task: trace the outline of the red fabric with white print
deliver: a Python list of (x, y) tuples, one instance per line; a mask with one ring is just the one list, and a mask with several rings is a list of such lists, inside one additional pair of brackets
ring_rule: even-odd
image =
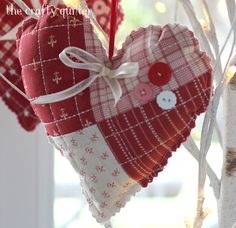
[[(34, 130), (39, 122), (39, 120), (32, 109), (29, 102), (8, 85), (1, 77), (0, 79), (0, 96), (9, 109), (13, 111), (16, 115), (18, 120), (21, 125), (25, 130), (30, 131)], [(21, 67), (19, 63), (18, 56), (16, 49), (16, 42), (13, 40), (8, 40), (6, 41), (0, 41), (0, 72), (19, 88), (23, 91), (23, 86), (21, 74)], [(0, 3), (0, 35), (2, 36), (8, 32), (12, 29), (21, 21), (27, 16), (24, 15), (20, 16), (14, 15), (7, 15), (7, 5), (14, 4), (10, 1), (6, 1), (2, 0)], [(19, 9), (16, 5), (14, 9)], [(29, 1), (27, 2), (30, 7)]]
[[(33, 131), (40, 121), (32, 109), (29, 102), (8, 85), (1, 77), (0, 79), (0, 96), (9, 109), (13, 111), (16, 115), (19, 122), (24, 129), (28, 131)], [(24, 91), (21, 74), (21, 67), (19, 63), (18, 56), (16, 49), (16, 42), (13, 40), (8, 40), (4, 41), (0, 41), (0, 72), (17, 87)], [(2, 36), (8, 32), (12, 29), (23, 20), (27, 17), (22, 10), (22, 15), (7, 15), (7, 6), (11, 6), (12, 3), (15, 9), (20, 9), (12, 0), (2, 0), (0, 3), (0, 36)], [(110, 28), (109, 27), (109, 21), (110, 9), (111, 5), (110, 1), (104, 0), (95, 1), (93, 0), (88, 1), (88, 6), (93, 9), (98, 21), (105, 32), (109, 35)], [(120, 6), (117, 13), (118, 17), (117, 28), (123, 19), (123, 15)], [(23, 0), (27, 5), (32, 8), (30, 0)], [(42, 5), (45, 1), (41, 0), (40, 2)]]
[[(87, 89), (75, 96), (66, 100), (50, 104), (40, 105), (33, 105), (35, 112), (44, 124), (51, 141), (69, 160), (82, 179), (82, 185), (85, 195), (90, 203), (92, 212), (97, 221), (102, 222), (109, 220), (129, 199), (131, 195), (135, 193), (139, 186), (146, 187), (163, 169), (171, 155), (186, 139), (194, 126), (197, 115), (205, 111), (208, 105), (210, 96), (212, 75), (209, 58), (199, 50), (199, 45), (192, 32), (185, 27), (177, 24), (168, 24), (164, 26), (150, 26), (131, 33), (116, 56), (110, 62), (89, 21), (81, 15), (76, 16), (77, 24), (72, 23), (69, 17), (65, 18), (61, 16), (44, 15), (38, 20), (32, 19), (24, 23), (17, 35), (18, 39), (19, 58), (22, 66), (22, 74), (27, 94), (31, 99), (65, 90), (89, 77), (93, 73), (86, 70), (74, 69), (66, 66), (59, 60), (59, 55), (67, 46), (74, 46), (82, 49), (97, 57), (109, 68), (116, 69), (124, 63), (135, 62), (140, 66), (137, 78), (119, 79), (123, 94), (116, 106), (114, 108), (114, 99), (110, 88), (103, 78), (99, 78)], [(126, 182), (118, 181), (118, 183), (131, 183), (135, 185), (135, 190), (127, 187), (123, 193), (124, 198), (119, 198), (120, 190), (107, 189), (106, 183), (102, 181), (94, 187), (107, 192), (111, 197), (122, 203), (117, 207), (116, 203), (107, 199), (106, 205), (102, 203), (102, 196), (87, 190), (93, 185), (91, 177), (96, 167), (96, 163), (102, 164), (105, 170), (101, 177), (112, 182), (115, 178), (111, 174), (115, 165), (122, 174)], [(93, 141), (87, 141), (78, 135), (88, 132), (85, 138), (91, 139), (90, 128), (100, 137), (99, 146), (94, 146), (92, 152), (98, 156), (89, 158), (94, 164), (82, 170), (81, 158), (90, 152), (85, 148), (93, 145)], [(112, 164), (104, 162), (98, 155), (104, 152), (102, 148), (106, 148), (106, 153), (113, 158)]]
[[(110, 33), (110, 26), (111, 8), (111, 0), (88, 0), (86, 1), (89, 8), (93, 10), (94, 13), (98, 22), (106, 33), (109, 35)], [(119, 0), (116, 14), (117, 18), (117, 28), (115, 29), (118, 29), (118, 27), (121, 23), (123, 21), (124, 15), (122, 11), (120, 2)]]

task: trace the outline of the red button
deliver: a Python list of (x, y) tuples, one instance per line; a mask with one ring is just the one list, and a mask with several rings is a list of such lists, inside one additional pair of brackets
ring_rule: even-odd
[(170, 81), (172, 73), (172, 72), (168, 64), (160, 62), (158, 62), (151, 66), (151, 67), (148, 74), (149, 78), (149, 79), (153, 84), (158, 86), (162, 86), (166, 84)]

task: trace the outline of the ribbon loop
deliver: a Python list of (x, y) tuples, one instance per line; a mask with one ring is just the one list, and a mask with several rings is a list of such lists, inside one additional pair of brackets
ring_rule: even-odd
[[(41, 96), (37, 98), (31, 100), (33, 104), (48, 104), (65, 100), (74, 96), (80, 93), (86, 89), (91, 86), (91, 85), (97, 78), (102, 77), (111, 89), (116, 105), (122, 95), (122, 89), (118, 79), (123, 79), (137, 77), (139, 70), (139, 64), (136, 62), (128, 62), (121, 65), (116, 69), (111, 69), (104, 63), (95, 56), (82, 49), (75, 47), (67, 47), (60, 53), (59, 58), (66, 66), (77, 69), (82, 69), (90, 71), (94, 73), (88, 78), (65, 90), (55, 93), (47, 95)], [(71, 58), (75, 58), (77, 61), (72, 60)]]

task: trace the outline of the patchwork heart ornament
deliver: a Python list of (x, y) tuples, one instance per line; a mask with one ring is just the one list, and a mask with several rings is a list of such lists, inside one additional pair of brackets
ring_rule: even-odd
[[(25, 130), (30, 131), (34, 130), (40, 121), (34, 113), (28, 100), (20, 95), (0, 77), (0, 96), (8, 108), (16, 115), (18, 120), (20, 124)], [(18, 58), (18, 54), (16, 48), (16, 44), (15, 40), (5, 40), (0, 42), (0, 73), (2, 74), (16, 86), (23, 91), (23, 84), (21, 76), (21, 67)], [(22, 20), (27, 17), (24, 15), (7, 15), (7, 7), (14, 2), (4, 0), (0, 2), (0, 13), (1, 17), (0, 24), (0, 36), (4, 35), (10, 31)], [(15, 9), (20, 9), (14, 5)], [(28, 0), (26, 3), (30, 5)]]
[(77, 13), (73, 22), (69, 15), (65, 18), (59, 15), (44, 14), (39, 20), (31, 19), (25, 22), (18, 32), (18, 47), (24, 85), (27, 94), (32, 101), (35, 112), (45, 126), (50, 142), (55, 145), (70, 162), (80, 177), (81, 186), (89, 204), (90, 210), (98, 222), (102, 223), (107, 221), (124, 206), (131, 196), (151, 182), (165, 166), (169, 157), (186, 139), (194, 126), (197, 115), (205, 111), (208, 105), (210, 96), (212, 75), (210, 61), (206, 54), (200, 51), (198, 42), (193, 33), (183, 26), (176, 24), (168, 24), (164, 26), (152, 25), (146, 28), (142, 28), (130, 34), (117, 54), (113, 59), (109, 60), (101, 43), (94, 32), (89, 20)]

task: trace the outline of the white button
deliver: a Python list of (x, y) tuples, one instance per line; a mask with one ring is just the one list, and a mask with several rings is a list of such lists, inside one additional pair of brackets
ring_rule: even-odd
[(171, 91), (165, 91), (161, 92), (158, 96), (157, 94), (156, 101), (160, 108), (164, 109), (165, 110), (171, 109), (175, 107), (177, 102), (177, 98), (175, 94)]

